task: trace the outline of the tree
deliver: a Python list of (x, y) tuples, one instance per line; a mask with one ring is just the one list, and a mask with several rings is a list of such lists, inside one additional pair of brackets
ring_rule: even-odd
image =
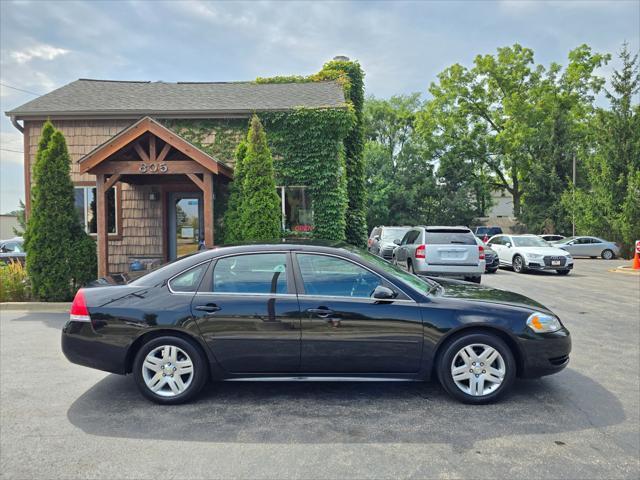
[(96, 261), (94, 241), (82, 230), (74, 205), (74, 193), (70, 175), (70, 161), (64, 137), (48, 120), (44, 125), (34, 165), (31, 210), (27, 223), (25, 234), (25, 242), (27, 269), (31, 282), (33, 294), (39, 299), (47, 301), (62, 301), (70, 299), (73, 287), (95, 278)]
[[(581, 137), (580, 133), (590, 110), (594, 95), (602, 86), (602, 79), (593, 75), (594, 70), (607, 62), (609, 56), (594, 53), (585, 44), (570, 52), (568, 65), (564, 70), (554, 62), (548, 68), (535, 64), (533, 51), (516, 44), (510, 47), (499, 48), (496, 55), (476, 56), (472, 69), (457, 64), (448, 68), (438, 76), (438, 82), (432, 83), (429, 90), (433, 97), (425, 106), (418, 120), (418, 130), (428, 143), (440, 163), (454, 162), (458, 164), (457, 172), (464, 162), (466, 173), (473, 175), (478, 196), (486, 198), (486, 185), (509, 192), (513, 199), (514, 213), (518, 218), (526, 220), (532, 229), (539, 228), (549, 214), (549, 205), (556, 205), (569, 180), (567, 174)], [(535, 210), (544, 201), (546, 205), (540, 210)], [(556, 212), (552, 216), (556, 218), (562, 213)]]
[(247, 149), (247, 145), (245, 141), (241, 141), (237, 147), (235, 153), (234, 180), (231, 184), (230, 189), (227, 207), (224, 217), (224, 242), (228, 244), (238, 242), (243, 238), (241, 220), (241, 201), (243, 197), (244, 169), (244, 160)]
[(577, 233), (598, 235), (623, 244), (623, 254), (629, 254), (635, 240), (640, 239), (640, 218), (638, 214), (640, 202), (640, 104), (633, 102), (640, 89), (640, 74), (637, 55), (632, 57), (625, 43), (619, 55), (622, 63), (622, 68), (612, 74), (611, 89), (606, 89), (605, 94), (610, 104), (610, 110), (599, 108), (590, 123), (590, 150), (585, 162), (586, 178), (584, 182), (568, 189), (563, 196), (562, 202), (566, 211), (575, 215)]
[(254, 115), (251, 120), (250, 128), (247, 136), (245, 157), (242, 162), (242, 169), (244, 170), (240, 204), (241, 232), (242, 240), (255, 241), (275, 240), (281, 238), (281, 202), (276, 190), (273, 162), (263, 127), (258, 117)]

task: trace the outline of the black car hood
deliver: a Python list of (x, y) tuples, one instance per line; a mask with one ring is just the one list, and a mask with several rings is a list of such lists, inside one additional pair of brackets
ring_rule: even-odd
[(429, 278), (444, 287), (438, 291), (437, 295), (450, 298), (465, 300), (499, 304), (538, 310), (551, 313), (545, 306), (521, 294), (479, 285), (468, 282), (450, 279), (429, 277)]

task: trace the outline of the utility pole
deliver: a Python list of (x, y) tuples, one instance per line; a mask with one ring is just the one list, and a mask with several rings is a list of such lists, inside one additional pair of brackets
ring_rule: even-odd
[(572, 194), (572, 236), (576, 236), (575, 219), (575, 201), (576, 179), (576, 157), (574, 151), (572, 158), (572, 165), (573, 169), (572, 178), (573, 185)]

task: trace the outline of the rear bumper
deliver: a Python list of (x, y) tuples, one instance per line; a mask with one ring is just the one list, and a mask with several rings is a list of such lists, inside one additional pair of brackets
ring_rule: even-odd
[(519, 344), (522, 355), (522, 366), (521, 377), (526, 378), (535, 378), (556, 373), (564, 369), (569, 364), (569, 357), (571, 350), (571, 338), (567, 329), (563, 329), (556, 332), (545, 334), (533, 334), (529, 337), (519, 339)]
[(66, 358), (71, 362), (80, 365), (117, 374), (125, 374), (126, 349), (125, 348), (107, 343), (102, 336), (96, 333), (93, 329), (91, 323), (83, 322), (69, 321), (63, 328), (62, 332), (61, 343), (62, 350)]
[(429, 264), (422, 260), (416, 260), (414, 266), (414, 271), (418, 274), (433, 276), (464, 277), (473, 277), (482, 275), (485, 270), (485, 262), (480, 262), (475, 265), (439, 265)]

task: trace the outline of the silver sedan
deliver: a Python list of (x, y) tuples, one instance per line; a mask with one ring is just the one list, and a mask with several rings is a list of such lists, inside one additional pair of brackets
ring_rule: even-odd
[(569, 252), (575, 257), (590, 257), (592, 258), (601, 257), (606, 260), (610, 260), (620, 255), (620, 248), (616, 243), (607, 241), (597, 237), (585, 236), (573, 236), (553, 243), (553, 245)]

